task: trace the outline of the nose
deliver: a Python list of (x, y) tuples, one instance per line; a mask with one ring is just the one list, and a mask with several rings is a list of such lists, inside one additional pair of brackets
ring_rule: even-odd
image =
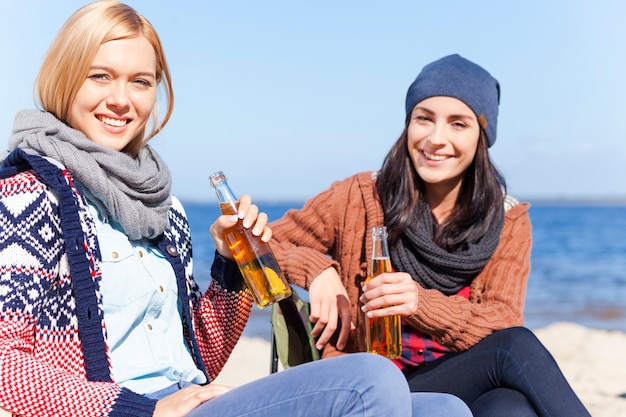
[(434, 145), (441, 145), (445, 144), (447, 139), (446, 137), (445, 124), (441, 123), (434, 123), (433, 128), (429, 137), (429, 142)]
[(122, 82), (113, 82), (107, 100), (107, 105), (114, 108), (119, 109), (127, 109), (130, 105), (130, 100), (128, 92), (126, 83)]

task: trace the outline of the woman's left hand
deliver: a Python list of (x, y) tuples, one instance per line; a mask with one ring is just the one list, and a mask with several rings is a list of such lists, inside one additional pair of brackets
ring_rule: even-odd
[(402, 272), (397, 272), (393, 273), (383, 273), (371, 279), (368, 283), (363, 286), (363, 293), (360, 299), (362, 305), (362, 309), (369, 318), (381, 317), (393, 315), (409, 316), (417, 312), (419, 296), (419, 286), (408, 273)]
[(232, 253), (224, 237), (224, 231), (235, 226), (238, 221), (241, 220), (244, 228), (251, 229), (253, 235), (260, 236), (262, 240), (266, 242), (270, 240), (272, 235), (271, 229), (267, 227), (268, 217), (266, 213), (259, 211), (258, 207), (251, 202), (251, 197), (247, 195), (243, 195), (239, 200), (237, 215), (220, 215), (210, 227), (210, 232), (218, 252), (227, 259), (233, 259)]
[(152, 417), (184, 417), (201, 404), (227, 392), (234, 388), (233, 387), (214, 384), (208, 384), (203, 386), (197, 385), (190, 385), (158, 401)]

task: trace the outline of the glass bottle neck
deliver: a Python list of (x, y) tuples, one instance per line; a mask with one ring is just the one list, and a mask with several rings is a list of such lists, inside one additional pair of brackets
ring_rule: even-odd
[(226, 177), (223, 172), (219, 171), (209, 177), (211, 185), (214, 189), (223, 214), (235, 214), (237, 211), (238, 203), (238, 199), (229, 187)]

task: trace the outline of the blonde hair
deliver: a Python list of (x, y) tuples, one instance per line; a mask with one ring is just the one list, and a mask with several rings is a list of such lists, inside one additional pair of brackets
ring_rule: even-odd
[(38, 74), (35, 86), (36, 95), (42, 108), (53, 114), (60, 120), (67, 124), (73, 101), (84, 82), (100, 45), (109, 41), (144, 36), (155, 50), (157, 82), (164, 92), (167, 109), (161, 121), (159, 121), (159, 111), (156, 104), (151, 115), (152, 129), (146, 136), (146, 128), (142, 129), (123, 151), (131, 155), (135, 156), (141, 148), (165, 126), (171, 116), (174, 99), (170, 73), (159, 36), (151, 23), (131, 7), (116, 0), (100, 0), (84, 6), (76, 11), (63, 25), (49, 49)]

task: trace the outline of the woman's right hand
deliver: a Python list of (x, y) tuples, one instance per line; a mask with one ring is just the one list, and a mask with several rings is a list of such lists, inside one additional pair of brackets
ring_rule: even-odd
[(201, 404), (218, 396), (230, 391), (232, 387), (214, 384), (202, 385), (190, 385), (158, 401), (152, 417), (184, 417)]
[(223, 215), (219, 216), (209, 229), (214, 241), (216, 249), (221, 255), (228, 259), (233, 259), (233, 256), (224, 238), (224, 231), (234, 226), (240, 219), (245, 228), (252, 228), (252, 234), (256, 236), (260, 236), (262, 240), (266, 242), (270, 240), (272, 235), (271, 229), (267, 227), (268, 217), (266, 213), (259, 211), (258, 207), (251, 202), (251, 197), (247, 195), (243, 195), (239, 200), (237, 215)]
[(316, 348), (321, 350), (328, 344), (338, 327), (338, 323), (341, 322), (341, 329), (337, 340), (336, 349), (343, 350), (347, 342), (350, 331), (356, 329), (351, 318), (350, 305), (347, 292), (335, 268), (329, 267), (317, 276), (312, 282), (309, 287), (310, 317), (311, 322), (315, 323), (311, 333), (313, 337), (319, 336), (316, 342)]
[(383, 273), (374, 277), (363, 286), (363, 293), (359, 300), (362, 304), (362, 310), (368, 318), (377, 318), (392, 315), (399, 315), (407, 317), (417, 313), (419, 304), (419, 298), (420, 286), (408, 273), (402, 272), (392, 272), (390, 273)]

